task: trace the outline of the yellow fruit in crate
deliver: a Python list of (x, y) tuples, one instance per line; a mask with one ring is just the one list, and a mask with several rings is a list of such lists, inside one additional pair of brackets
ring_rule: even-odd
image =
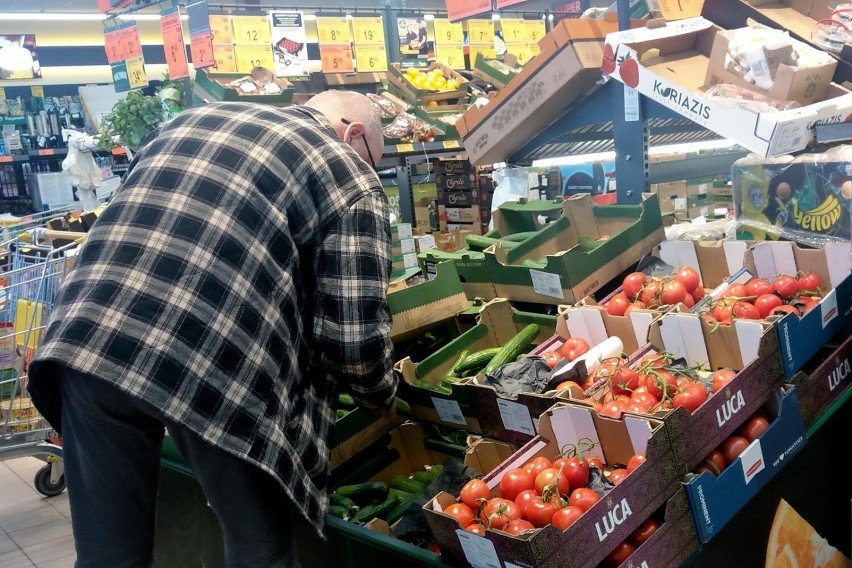
[(433, 108), (438, 106), (438, 102), (433, 100), (427, 102), (426, 105), (427, 108)]
[(434, 70), (433, 71), (433, 75), (434, 73), (435, 77), (443, 77), (444, 75), (444, 73), (442, 69), (438, 68)]
[(449, 79), (446, 83), (446, 89), (449, 91), (453, 91), (458, 89), (459, 87), (459, 82), (455, 79)]
[(435, 84), (440, 88), (444, 88), (447, 84), (447, 80), (442, 76), (436, 77), (435, 82)]
[(409, 68), (406, 70), (406, 74), (409, 78), (413, 78), (419, 75), (420, 73), (417, 69), (413, 68)]

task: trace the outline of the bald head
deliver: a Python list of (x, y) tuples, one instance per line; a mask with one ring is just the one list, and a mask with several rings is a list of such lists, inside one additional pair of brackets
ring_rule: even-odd
[[(304, 104), (320, 112), (328, 118), (341, 140), (352, 147), (361, 158), (370, 164), (371, 158), (376, 162), (370, 165), (376, 165), (381, 158), (384, 145), (384, 140), (380, 117), (377, 109), (367, 97), (359, 93), (348, 91), (329, 90), (316, 95)], [(366, 148), (369, 143), (369, 152)]]

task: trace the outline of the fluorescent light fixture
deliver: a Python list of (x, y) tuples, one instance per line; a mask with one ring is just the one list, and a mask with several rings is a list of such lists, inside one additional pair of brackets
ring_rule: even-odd
[(492, 17), (492, 19), (496, 21), (501, 19), (501, 16), (498, 14), (493, 14)]
[[(20, 12), (10, 13), (0, 13), (0, 21), (103, 21), (109, 17), (104, 14), (66, 13), (28, 13)], [(160, 16), (156, 14), (130, 14), (117, 16), (119, 19), (143, 21), (160, 21)], [(188, 16), (184, 14), (180, 16), (182, 20), (187, 20)]]
[(567, 165), (575, 165), (603, 161), (610, 161), (615, 160), (616, 155), (614, 151), (605, 152), (550, 158), (532, 161), (532, 167), (545, 167)]

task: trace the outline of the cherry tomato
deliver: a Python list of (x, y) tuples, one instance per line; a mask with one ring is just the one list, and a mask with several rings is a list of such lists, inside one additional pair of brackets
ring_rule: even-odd
[(756, 277), (749, 280), (745, 285), (746, 291), (748, 296), (759, 296), (773, 293), (772, 285), (765, 279)]
[(476, 534), (480, 536), (486, 536), (486, 527), (483, 523), (478, 521), (474, 521), (465, 527), (466, 531)]
[(641, 272), (634, 272), (627, 275), (623, 281), (622, 286), (624, 292), (628, 297), (632, 299), (637, 297), (646, 281), (648, 276)]
[(729, 286), (725, 292), (725, 296), (739, 298), (749, 296), (745, 285), (738, 283), (734, 283)]
[(721, 369), (711, 374), (712, 386), (712, 392), (715, 393), (721, 390), (736, 377), (736, 373), (732, 370), (728, 369)]
[(761, 294), (755, 299), (754, 304), (759, 313), (760, 318), (766, 318), (772, 313), (773, 309), (784, 304), (778, 296), (773, 293), (768, 293), (766, 294)]
[(561, 509), (556, 512), (551, 519), (551, 523), (560, 530), (564, 531), (578, 520), (585, 511), (577, 506), (569, 505)]
[(647, 309), (646, 305), (640, 301), (634, 301), (628, 305), (625, 311), (625, 315), (626, 315), (633, 311), (638, 310)]
[(480, 503), (482, 499), (487, 500), (490, 498), (490, 490), (485, 482), (480, 479), (470, 479), (462, 488), (460, 492), (460, 498), (463, 503), (472, 509), (476, 509), (480, 507)]
[(623, 481), (628, 474), (627, 470), (623, 468), (619, 468), (611, 471), (610, 473), (609, 480), (613, 485), (617, 485)]
[(550, 524), (553, 516), (559, 509), (556, 505), (549, 501), (545, 503), (541, 498), (537, 497), (530, 502), (526, 510), (526, 516), (529, 521), (534, 527), (541, 528)]
[(523, 466), (523, 469), (530, 474), (533, 479), (543, 470), (552, 467), (552, 462), (547, 458), (543, 456), (539, 456), (532, 459)]
[(554, 462), (554, 468), (561, 469), (563, 474), (568, 480), (569, 486), (573, 488), (584, 487), (588, 486), (590, 468), (588, 462), (584, 458), (577, 456), (569, 458), (560, 458)]
[(616, 546), (616, 547), (604, 560), (601, 565), (607, 568), (616, 568), (626, 562), (629, 557), (635, 550), (635, 545), (625, 541)]
[(540, 495), (535, 489), (528, 489), (526, 490), (522, 491), (516, 496), (514, 501), (519, 507), (523, 515), (527, 514), (526, 513), (526, 508), (531, 501)]
[(700, 277), (698, 272), (694, 268), (687, 266), (680, 268), (674, 277), (684, 285), (686, 291), (690, 293), (698, 287), (700, 283)]
[(640, 546), (645, 542), (660, 528), (660, 524), (652, 518), (649, 518), (632, 533), (628, 539), (632, 544), (638, 548)]
[(740, 428), (740, 432), (743, 437), (750, 442), (752, 442), (763, 434), (769, 428), (769, 422), (764, 416), (754, 415)]
[(607, 313), (612, 316), (623, 316), (630, 302), (630, 301), (626, 294), (622, 293), (616, 293), (609, 301), (606, 306)]
[(793, 306), (784, 304), (776, 307), (772, 309), (771, 315), (785, 316), (788, 314), (793, 314), (799, 317), (800, 311)]
[(463, 503), (454, 503), (443, 510), (444, 512), (456, 519), (460, 527), (464, 528), (470, 525), (474, 520), (475, 516), (472, 509), (467, 505)]
[(820, 290), (821, 282), (819, 276), (812, 272), (806, 272), (799, 275), (797, 280), (799, 291), (805, 291), (816, 292)]
[(675, 305), (683, 302), (687, 293), (685, 285), (679, 280), (674, 279), (669, 281), (664, 284), (661, 295), (661, 300), (663, 305)]
[(728, 438), (720, 445), (719, 449), (725, 461), (726, 465), (730, 465), (749, 445), (749, 441), (743, 437), (734, 435)]
[(543, 353), (542, 356), (546, 364), (552, 369), (553, 369), (562, 358), (562, 354), (556, 350)]
[(691, 413), (698, 409), (707, 399), (708, 395), (704, 386), (699, 383), (694, 383), (672, 398), (672, 403), (675, 408), (682, 407)]
[(646, 376), (644, 384), (648, 392), (661, 401), (665, 398), (671, 399), (677, 387), (677, 379), (670, 373), (664, 370), (658, 370)]
[(587, 341), (578, 337), (572, 337), (565, 341), (565, 343), (561, 346), (560, 351), (569, 362), (573, 361), (588, 351), (590, 347)]
[(590, 467), (593, 465), (602, 471), (604, 468), (602, 461), (599, 458), (595, 457), (587, 457), (586, 460)]
[(535, 490), (540, 494), (544, 495), (546, 489), (550, 486), (555, 485), (559, 495), (564, 495), (568, 493), (570, 487), (568, 478), (565, 473), (556, 468), (547, 468), (538, 473), (535, 479)]
[(637, 403), (641, 404), (646, 405), (650, 408), (654, 406), (659, 403), (659, 400), (647, 391), (647, 387), (644, 386), (638, 387), (645, 390), (639, 391), (638, 389), (634, 390), (631, 396), (631, 400)]
[(645, 463), (646, 457), (644, 453), (639, 453), (633, 455), (629, 460), (626, 469), (628, 474), (631, 473), (644, 463)]
[(714, 465), (720, 473), (725, 467), (725, 460), (720, 451), (713, 449), (704, 460)]
[(691, 308), (694, 307), (695, 303), (696, 303), (693, 297), (690, 293), (686, 293), (684, 298), (683, 303), (687, 308)]
[(731, 323), (733, 315), (732, 312), (732, 306), (737, 300), (730, 297), (726, 297), (714, 305), (712, 315), (718, 323), (725, 324)]
[(775, 279), (772, 285), (774, 290), (782, 299), (787, 300), (796, 294), (799, 290), (799, 285), (797, 280), (789, 276), (781, 275)]
[(573, 381), (564, 381), (559, 383), (556, 387), (556, 391), (565, 391), (567, 390), (575, 392), (582, 392), (582, 388), (577, 382)]
[(626, 363), (621, 363), (610, 381), (613, 394), (620, 394), (625, 393), (629, 395), (633, 390), (640, 386), (640, 377), (638, 373), (629, 367)]
[(513, 500), (522, 490), (534, 488), (534, 476), (523, 469), (516, 469), (508, 472), (504, 475), (500, 482), (500, 492), (502, 497), (507, 500)]
[(600, 495), (593, 490), (588, 488), (577, 488), (572, 491), (569, 500), (569, 505), (574, 505), (585, 511), (586, 511), (601, 499)]
[(514, 535), (518, 535), (531, 530), (535, 530), (535, 526), (527, 520), (521, 519), (516, 519), (509, 522), (503, 529), (503, 531), (509, 534)]
[(521, 518), (522, 514), (520, 507), (513, 501), (501, 498), (492, 498), (480, 512), (480, 518), (488, 524), (492, 529), (501, 530), (509, 521)]
[(752, 303), (745, 301), (737, 301), (732, 307), (732, 314), (734, 318), (741, 319), (760, 319), (761, 317), (759, 311)]
[(656, 308), (661, 306), (660, 296), (662, 292), (663, 285), (661, 281), (657, 279), (652, 279), (646, 283), (639, 295), (639, 300), (645, 304), (648, 308)]

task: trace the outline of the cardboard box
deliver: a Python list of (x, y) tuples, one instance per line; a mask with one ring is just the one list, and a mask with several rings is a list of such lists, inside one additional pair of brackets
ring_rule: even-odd
[(476, 189), (476, 176), (473, 172), (468, 174), (456, 174), (452, 175), (444, 174), (440, 174), (436, 175), (436, 184), (439, 190), (453, 191), (468, 190)]
[(436, 247), (436, 241), (434, 236), (430, 234), (420, 235), (414, 237), (416, 251), (418, 254)]
[(416, 203), (414, 208), (415, 218), (415, 225), (419, 233), (426, 233), (438, 230), (438, 213), (436, 199), (425, 197)]
[(554, 460), (564, 447), (586, 437), (599, 442), (589, 453), (610, 466), (624, 464), (636, 453), (646, 453), (647, 460), (582, 515), (573, 525), (563, 532), (550, 525), (530, 535), (512, 536), (500, 531), (488, 530), (485, 537), (478, 537), (460, 529), (453, 518), (443, 513), (444, 508), (455, 502), (455, 496), (441, 492), (424, 506), (424, 513), (444, 558), (456, 566), (503, 566), (507, 563), (529, 567), (560, 566), (568, 568), (595, 567), (621, 542), (673, 495), (678, 488), (678, 474), (662, 424), (657, 421), (633, 417), (617, 420), (601, 417), (590, 409), (569, 403), (562, 403), (551, 408), (540, 417), (540, 433), (510, 458), (483, 478), (495, 496), (499, 494), (499, 483), (505, 473), (520, 467), (539, 454)]
[(434, 172), (438, 174), (455, 175), (471, 173), (474, 171), (474, 166), (465, 158), (458, 158), (454, 159), (439, 159), (434, 162)]
[(285, 79), (276, 77), (275, 82), (283, 89), (277, 94), (243, 94), (237, 89), (226, 87), (229, 83), (247, 76), (243, 73), (209, 73), (204, 69), (198, 69), (196, 73), (193, 94), (205, 103), (223, 101), (231, 101), (261, 103), (283, 106), (292, 102), (295, 88)]
[(443, 219), (439, 219), (439, 226), (442, 232), (453, 231), (461, 231), (473, 234), (481, 235), (483, 231), (478, 220), (478, 216), (470, 216), (470, 221)]
[(330, 447), (330, 468), (334, 470), (351, 459), (370, 446), (397, 426), (403, 420), (389, 421), (379, 417), (371, 411), (361, 408), (356, 408), (337, 420), (331, 434)]
[(714, 183), (714, 178), (710, 176), (705, 177), (686, 179), (686, 193), (687, 197), (694, 196), (701, 196), (710, 194)]
[(388, 69), (387, 78), (389, 84), (397, 88), (403, 97), (413, 103), (433, 101), (445, 101), (455, 103), (467, 96), (468, 81), (461, 75), (454, 70), (438, 62), (432, 62), (424, 72), (441, 69), (447, 79), (455, 79), (459, 84), (458, 90), (439, 92), (418, 88), (406, 78), (406, 73), (399, 63), (392, 63)]
[(391, 225), (391, 231), (392, 241), (399, 241), (405, 239), (411, 239), (413, 235), (412, 227), (410, 223), (397, 223)]
[(468, 308), (468, 302), (454, 264), (448, 261), (437, 266), (435, 277), (415, 286), (407, 287), (404, 281), (393, 282), (388, 290), (387, 303), (393, 319), (389, 337), (394, 341), (401, 341), (422, 333), (440, 323), (450, 319)]
[(509, 83), (519, 72), (519, 68), (516, 64), (517, 60), (513, 58), (515, 65), (511, 65), (507, 62), (497, 60), (487, 59), (479, 52), (477, 52), (471, 73), (474, 78), (492, 85), (498, 90), (505, 88)]
[(661, 212), (671, 212), (682, 211), (686, 209), (687, 186), (684, 180), (679, 181), (656, 184), (656, 188), (653, 192), (659, 196)]
[(807, 441), (795, 389), (775, 390), (766, 408), (771, 419), (770, 427), (716, 478), (707, 471), (695, 476), (684, 485), (699, 539), (703, 543), (709, 542), (777, 473), (787, 463), (804, 447)]
[[(537, 429), (537, 420), (540, 414), (555, 403), (555, 393), (520, 393), (516, 399), (511, 400), (498, 395), (493, 387), (482, 384), (483, 376), (478, 376), (459, 385), (475, 410), (482, 434), (486, 437), (512, 443), (525, 443), (535, 436)], [(538, 324), (541, 329), (532, 343), (537, 346), (552, 336), (556, 328), (556, 317), (515, 310), (506, 299), (494, 299), (483, 308), (477, 320), (478, 324), (451, 343), (458, 353), (465, 349), (472, 353), (483, 349), (503, 346), (529, 324)]]
[(600, 78), (600, 68), (603, 55), (603, 39), (608, 32), (617, 30), (617, 23), (600, 20), (563, 20), (539, 42), (541, 52), (526, 64), (521, 72), (516, 76), (483, 108), (471, 108), (463, 115), (465, 124), (461, 127), (457, 126), (470, 160), (475, 164), (488, 164), (506, 161), (515, 151), (559, 116), (570, 103), (594, 89), (596, 81)]
[(408, 238), (392, 241), (392, 255), (396, 257), (416, 252), (416, 248), (414, 238)]
[(26, 397), (17, 397), (13, 400), (10, 399), (0, 400), (0, 424), (5, 424), (6, 421), (13, 421), (13, 422), (34, 420), (39, 418), (37, 411), (30, 398)]
[(638, 261), (665, 238), (658, 198), (652, 194), (646, 194), (640, 205), (595, 205), (587, 193), (564, 199), (563, 216), (511, 250), (498, 246), (487, 249), (484, 259), (498, 295), (512, 300), (548, 304), (572, 304), (595, 292)]
[(469, 207), (480, 204), (480, 197), (478, 189), (474, 189), (466, 191), (454, 191), (438, 190), (438, 204), (442, 206), (451, 207)]
[(482, 437), (470, 436), (474, 439), (469, 442), (465, 452), (465, 456), (464, 461), (465, 465), (483, 474), (486, 474), (503, 462), (510, 458), (520, 448), (516, 445), (489, 439)]
[[(603, 68), (610, 76), (691, 120), (763, 156), (777, 156), (804, 149), (813, 139), (812, 127), (816, 124), (843, 123), (852, 111), (852, 93), (833, 83), (825, 101), (792, 110), (758, 113), (736, 104), (709, 99), (702, 94), (713, 43), (716, 35), (721, 29), (701, 17), (667, 23), (664, 27), (654, 29), (646, 28), (614, 33), (607, 36), (607, 44), (613, 48), (614, 58), (606, 61)], [(646, 55), (654, 49), (654, 58)]]
[(417, 254), (413, 252), (411, 253), (395, 255), (392, 257), (393, 269), (396, 270), (406, 270), (418, 266)]
[(562, 216), (563, 210), (563, 200), (560, 198), (552, 200), (530, 200), (522, 198), (517, 201), (506, 202), (500, 205), (494, 217), (494, 229), (498, 234), (503, 236), (521, 233), (527, 233), (541, 230), (551, 222)]
[(686, 208), (681, 213), (684, 219), (694, 219), (700, 217), (708, 218), (714, 215), (716, 204), (715, 196), (709, 195), (691, 196), (686, 199)]
[(822, 349), (799, 371), (790, 378), (788, 382), (795, 387), (800, 406), (805, 428), (810, 428), (831, 405), (843, 395), (852, 383), (849, 379), (852, 378), (852, 335), (846, 334), (845, 339), (842, 334), (837, 338), (840, 344), (835, 347), (834, 343)]
[[(717, 32), (712, 48), (705, 83), (707, 87), (719, 84), (732, 84), (767, 96), (778, 101), (795, 101), (804, 106), (824, 100), (828, 93), (837, 63), (832, 57), (827, 57), (827, 64), (801, 69), (780, 64), (775, 74), (772, 89), (768, 91), (753, 85), (738, 75), (725, 69), (725, 61), (731, 39), (739, 30)], [(794, 48), (800, 51), (817, 49), (813, 47), (793, 40)]]
[(443, 205), (439, 205), (439, 221), (449, 223), (480, 223), (480, 209), (478, 205), (462, 207), (447, 207)]

